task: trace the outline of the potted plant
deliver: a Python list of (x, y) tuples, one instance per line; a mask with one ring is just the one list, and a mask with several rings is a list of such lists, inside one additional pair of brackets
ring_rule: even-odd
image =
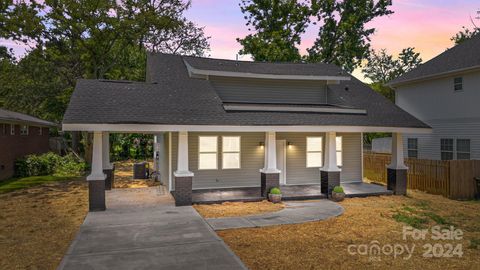
[(332, 193), (331, 197), (333, 201), (340, 202), (338, 201), (343, 201), (345, 197), (345, 195), (343, 187), (339, 186), (335, 186), (332, 192)]
[(275, 187), (271, 189), (269, 195), (268, 194), (269, 201), (271, 201), (273, 203), (277, 203), (281, 202), (282, 194), (280, 189), (276, 187)]

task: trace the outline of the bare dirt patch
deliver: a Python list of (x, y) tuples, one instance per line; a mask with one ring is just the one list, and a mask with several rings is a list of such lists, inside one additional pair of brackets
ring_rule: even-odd
[(87, 213), (88, 207), (87, 182), (83, 179), (51, 183), (0, 195), (0, 269), (55, 269), (61, 260), (75, 236)]
[[(411, 191), (409, 197), (399, 196), (387, 196), (347, 199), (341, 203), (346, 212), (341, 216), (323, 221), (292, 225), (286, 225), (258, 228), (227, 230), (217, 232), (250, 269), (363, 269), (367, 268), (386, 269), (480, 269), (480, 213), (480, 203), (471, 201), (464, 202), (449, 200), (440, 196)], [(435, 225), (439, 225), (443, 228), (454, 226), (464, 231), (463, 241), (433, 241), (430, 233), (425, 240), (402, 239), (402, 231), (405, 224), (394, 217), (400, 213), (406, 216), (406, 221), (410, 223), (410, 218), (426, 218), (419, 226), (428, 229)], [(373, 258), (367, 255), (351, 255), (348, 251), (348, 245), (370, 244), (376, 240), (381, 246), (395, 243), (416, 247), (411, 258), (407, 260), (397, 257), (383, 255)], [(423, 258), (424, 244), (462, 244), (463, 254), (462, 258)]]
[[(155, 186), (161, 183), (148, 179), (133, 179), (133, 164), (139, 161), (130, 160), (125, 161), (115, 162), (115, 175), (114, 184), (115, 188), (137, 188)], [(153, 161), (148, 161), (150, 168), (153, 168)]]
[(229, 217), (238, 216), (255, 215), (264, 213), (280, 211), (284, 208), (284, 205), (280, 203), (279, 204), (275, 204), (265, 200), (260, 202), (225, 202), (221, 204), (201, 205), (194, 205), (193, 207), (205, 218), (212, 218)]

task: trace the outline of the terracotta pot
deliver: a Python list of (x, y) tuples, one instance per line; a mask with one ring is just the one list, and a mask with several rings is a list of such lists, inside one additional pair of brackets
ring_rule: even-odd
[(338, 201), (343, 201), (345, 197), (345, 193), (341, 192), (343, 193), (332, 192), (331, 198), (333, 201), (340, 202)]
[(268, 197), (270, 202), (275, 203), (280, 203), (281, 201), (282, 195), (280, 194), (269, 194)]

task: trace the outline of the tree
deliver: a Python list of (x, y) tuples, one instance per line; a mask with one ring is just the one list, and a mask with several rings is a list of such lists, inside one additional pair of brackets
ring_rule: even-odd
[(311, 48), (307, 49), (308, 53), (307, 60), (311, 62), (319, 62), (332, 63), (342, 67), (346, 72), (351, 72), (362, 63), (360, 62), (367, 57), (370, 51), (370, 36), (374, 33), (375, 29), (366, 27), (366, 24), (376, 18), (394, 13), (389, 8), (392, 4), (392, 0), (352, 0), (346, 1), (326, 0), (315, 3), (312, 9), (315, 13), (317, 23), (321, 25), (319, 29), (318, 36)]
[(457, 45), (469, 39), (478, 34), (480, 34), (480, 28), (474, 25), (473, 30), (471, 30), (463, 26), (461, 31), (458, 32), (455, 36), (451, 37), (451, 40), (455, 42), (455, 45)]
[(243, 38), (237, 38), (237, 41), (244, 47), (240, 50), (240, 54), (251, 54), (255, 61), (299, 61), (301, 57), (297, 47), (301, 41), (301, 36), (305, 31), (307, 26), (310, 21), (309, 17), (311, 13), (309, 1), (285, 0), (243, 0), (239, 4), (244, 17), (247, 21), (248, 30), (255, 32)]
[(384, 48), (377, 52), (373, 49), (367, 58), (367, 62), (362, 71), (366, 77), (370, 79), (375, 83), (385, 84), (405, 73), (419, 66), (422, 62), (422, 60), (419, 53), (415, 52), (415, 48), (409, 47), (402, 50), (398, 55), (397, 59), (393, 59), (393, 56), (388, 54)]

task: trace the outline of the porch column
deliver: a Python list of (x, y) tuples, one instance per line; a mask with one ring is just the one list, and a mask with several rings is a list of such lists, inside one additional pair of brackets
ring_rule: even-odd
[(321, 187), (321, 192), (330, 196), (332, 191), (334, 187), (340, 185), (340, 175), (341, 169), (337, 166), (336, 149), (336, 132), (326, 132), (325, 137), (325, 145), (324, 166), (320, 169)]
[(176, 206), (183, 206), (192, 204), (192, 181), (194, 174), (189, 170), (188, 161), (188, 132), (184, 131), (178, 132), (178, 146), (177, 167), (177, 171), (174, 172), (175, 190), (174, 194)]
[(102, 141), (102, 154), (103, 172), (104, 172), (106, 176), (105, 183), (105, 189), (110, 191), (112, 187), (113, 189), (114, 183), (114, 167), (112, 163), (110, 161), (110, 142), (109, 137), (110, 133), (108, 132), (103, 132)]
[(408, 167), (404, 163), (403, 138), (401, 133), (392, 133), (392, 154), (391, 163), (387, 167), (387, 189), (392, 190), (395, 195), (406, 195), (407, 185), (407, 173)]
[(266, 132), (265, 143), (265, 159), (264, 168), (260, 170), (261, 174), (261, 196), (267, 197), (269, 192), (271, 188), (275, 187), (279, 187), (279, 182), (280, 170), (277, 169), (276, 152), (276, 132)]
[(105, 204), (105, 182), (106, 176), (103, 171), (103, 160), (102, 155), (103, 149), (102, 145), (103, 143), (102, 132), (94, 132), (93, 141), (92, 161), (91, 168), (91, 174), (87, 176), (87, 180), (89, 184), (89, 211), (103, 211), (106, 209)]

